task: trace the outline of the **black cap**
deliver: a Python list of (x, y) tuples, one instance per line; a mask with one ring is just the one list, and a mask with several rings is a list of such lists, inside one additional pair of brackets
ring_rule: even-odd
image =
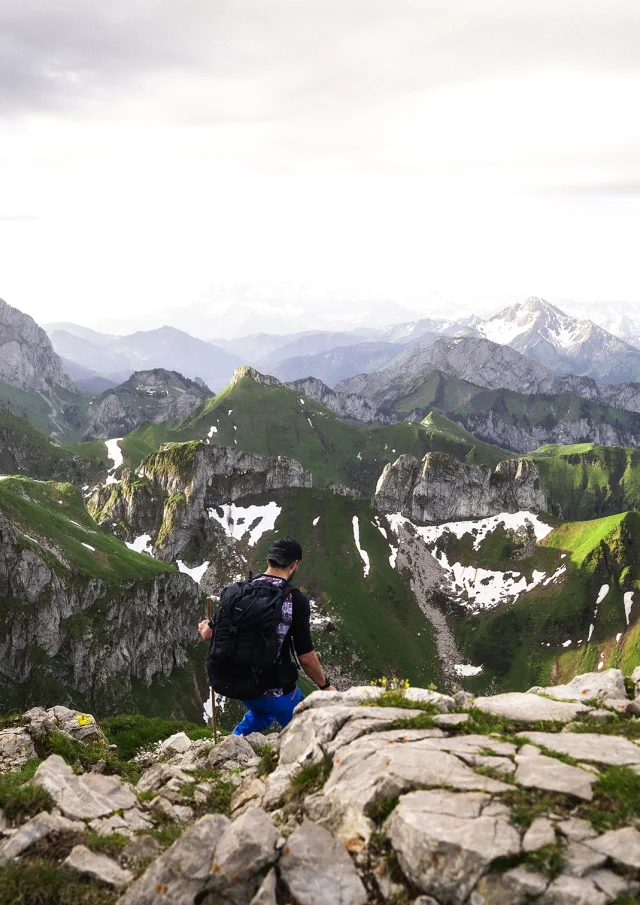
[(303, 553), (302, 548), (298, 542), (289, 537), (284, 537), (273, 542), (267, 554), (267, 560), (272, 561), (284, 567), (288, 566), (295, 561), (301, 560)]

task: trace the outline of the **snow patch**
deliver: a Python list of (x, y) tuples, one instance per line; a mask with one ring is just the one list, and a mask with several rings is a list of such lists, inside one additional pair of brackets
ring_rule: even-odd
[(313, 424), (310, 418), (308, 417), (307, 416), (307, 420), (311, 428), (313, 429)]
[(607, 583), (601, 587), (596, 603), (597, 608), (604, 600), (609, 593), (610, 587)]
[(461, 677), (471, 677), (476, 676), (482, 673), (483, 667), (475, 667), (471, 665), (465, 664), (456, 664), (453, 668), (457, 675)]
[(210, 565), (209, 561), (204, 562), (201, 566), (190, 568), (186, 566), (182, 560), (177, 560), (176, 563), (180, 572), (189, 575), (195, 582), (199, 584)]
[(211, 438), (214, 434), (218, 432), (218, 430), (217, 426), (212, 425), (209, 430), (208, 434), (208, 438)]
[(119, 445), (123, 438), (118, 438), (105, 441), (105, 445), (107, 449), (107, 453), (109, 458), (113, 463), (112, 469), (109, 471), (116, 471), (123, 463), (123, 455), (122, 450)]
[(634, 592), (626, 592), (624, 595), (624, 605), (626, 621), (627, 626), (629, 626), (630, 622), (631, 609), (633, 604)]
[(589, 628), (588, 636), (587, 641), (588, 642), (590, 641), (594, 631), (595, 625), (592, 623)]
[(314, 519), (312, 524), (313, 524), (314, 527), (317, 526), (320, 520), (320, 516), (319, 516)]
[(125, 542), (126, 546), (133, 551), (139, 553), (144, 553), (152, 555), (151, 535), (147, 534), (143, 534), (135, 539), (133, 542)]
[[(208, 510), (209, 517), (218, 522), (223, 528), (228, 536), (237, 540), (242, 539), (249, 531), (249, 545), (254, 546), (265, 533), (274, 529), (276, 521), (283, 509), (274, 502), (262, 506), (254, 505), (246, 507), (238, 506), (232, 503), (219, 506)], [(223, 516), (219, 515), (218, 509), (223, 510)]]
[(567, 648), (572, 645), (572, 640), (570, 639), (565, 642), (562, 645), (563, 648)]
[(228, 416), (231, 416), (232, 412), (233, 414), (233, 409), (229, 409), (231, 410), (228, 410)]
[(92, 551), (95, 552), (96, 548), (84, 542), (81, 542), (83, 546)]
[[(446, 553), (437, 549), (437, 541), (448, 532), (460, 538), (466, 534), (475, 535), (474, 549), (478, 550), (483, 540), (501, 524), (511, 531), (531, 527), (538, 541), (548, 535), (553, 529), (529, 511), (514, 514), (504, 514), (480, 520), (455, 522), (434, 526), (413, 527), (415, 532), (423, 541), (436, 560), (447, 574), (451, 593), (460, 605), (466, 606), (474, 612), (495, 607), (506, 602), (516, 602), (520, 595), (531, 591), (545, 581), (549, 583), (558, 580), (567, 568), (562, 567), (549, 578), (545, 572), (534, 571), (530, 581), (522, 573), (515, 571), (500, 572), (449, 562)], [(400, 527), (411, 522), (398, 513), (386, 516), (394, 533), (398, 536)], [(395, 568), (396, 550), (392, 559)]]
[(616, 636), (616, 643), (620, 643), (619, 642), (621, 638), (623, 633), (618, 633)]
[(364, 565), (364, 578), (366, 579), (370, 572), (370, 562), (368, 553), (364, 550), (362, 548), (360, 544), (360, 533), (359, 518), (355, 515), (352, 521), (354, 538), (356, 546)]

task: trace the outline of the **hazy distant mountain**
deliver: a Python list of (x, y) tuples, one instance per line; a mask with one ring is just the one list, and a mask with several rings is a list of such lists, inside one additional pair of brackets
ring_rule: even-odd
[(493, 342), (510, 346), (557, 374), (572, 374), (589, 376), (606, 383), (620, 383), (640, 380), (640, 350), (634, 348), (589, 320), (572, 317), (540, 298), (532, 297), (525, 302), (505, 309), (494, 317), (475, 325), (475, 329), (483, 336)]
[(68, 361), (93, 372), (94, 376), (100, 376), (120, 382), (127, 379), (134, 371), (161, 368), (176, 371), (191, 379), (199, 377), (214, 391), (221, 389), (228, 383), (236, 367), (247, 362), (247, 358), (239, 356), (171, 327), (163, 327), (156, 330), (142, 331), (126, 336), (112, 336), (66, 324), (67, 329), (52, 329), (50, 337), (56, 351)]
[(304, 355), (286, 359), (270, 370), (272, 374), (285, 382), (291, 382), (308, 377), (315, 377), (331, 388), (341, 381), (366, 371), (374, 371), (390, 362), (398, 354), (398, 344), (383, 342), (369, 342), (335, 348), (315, 355)]
[(610, 314), (606, 313), (596, 318), (595, 319), (600, 326), (624, 342), (636, 348), (640, 349), (640, 318), (635, 317), (621, 311)]
[(378, 340), (399, 343), (403, 343), (427, 337), (435, 339), (439, 336), (452, 336), (457, 335), (461, 332), (467, 332), (459, 321), (436, 318), (423, 318), (416, 321), (393, 325), (377, 331)]
[(67, 374), (78, 388), (91, 395), (98, 395), (111, 388), (117, 386), (120, 381), (113, 380), (101, 376), (91, 369), (85, 368), (67, 359), (61, 358), (64, 369)]

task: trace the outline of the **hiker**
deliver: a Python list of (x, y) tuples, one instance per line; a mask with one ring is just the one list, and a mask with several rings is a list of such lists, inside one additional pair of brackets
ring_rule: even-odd
[(242, 701), (248, 712), (233, 731), (236, 736), (266, 731), (275, 720), (284, 728), (292, 719), (293, 711), (303, 696), (297, 685), (298, 662), (308, 677), (323, 691), (336, 691), (325, 674), (313, 646), (310, 630), (310, 602), (306, 595), (290, 584), (304, 553), (300, 544), (288, 536), (275, 541), (268, 550), (266, 572), (258, 577), (231, 585), (222, 592), (218, 613), (212, 621), (205, 620), (198, 625), (202, 640), (212, 640), (207, 663), (210, 683), (217, 693)]

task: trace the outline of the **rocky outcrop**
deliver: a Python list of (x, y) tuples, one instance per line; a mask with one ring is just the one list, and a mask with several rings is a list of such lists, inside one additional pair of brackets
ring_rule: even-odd
[(246, 496), (290, 488), (312, 486), (312, 477), (297, 461), (284, 457), (270, 457), (197, 441), (183, 444), (167, 444), (157, 453), (144, 459), (136, 474), (127, 472), (119, 484), (100, 488), (90, 500), (89, 509), (101, 524), (108, 524), (129, 542), (142, 534), (150, 535), (155, 554), (170, 561), (180, 558), (192, 559), (194, 548), (207, 550), (219, 544), (224, 534), (218, 522), (210, 516), (209, 510)]
[(46, 332), (30, 317), (0, 299), (0, 381), (26, 391), (50, 394), (55, 387), (76, 393), (76, 389), (63, 370), (61, 360), (55, 352)]
[(321, 381), (313, 377), (308, 377), (287, 384), (290, 388), (312, 400), (325, 406), (338, 414), (347, 421), (354, 421), (373, 424), (392, 424), (396, 419), (380, 412), (375, 404), (365, 396), (357, 393), (344, 393), (334, 391)]
[(84, 435), (86, 439), (106, 439), (124, 435), (145, 421), (158, 422), (186, 417), (212, 393), (202, 381), (193, 381), (176, 372), (163, 369), (145, 371), (137, 371), (123, 384), (98, 396), (90, 405)]
[(132, 682), (136, 680), (148, 687), (157, 678), (170, 676), (175, 667), (187, 666), (189, 650), (198, 642), (194, 614), (200, 611), (197, 585), (186, 575), (168, 572), (147, 580), (129, 580), (120, 584), (86, 576), (43, 538), (41, 544), (27, 543), (8, 520), (0, 514), (0, 664), (0, 681), (8, 682), (26, 703), (53, 703), (56, 698), (68, 704), (79, 700), (102, 712), (131, 704)]
[[(47, 793), (50, 811), (0, 820), (0, 865), (17, 864), (27, 873), (45, 850), (51, 869), (83, 875), (87, 894), (97, 884), (121, 891), (120, 905), (279, 905), (382, 905), (409, 902), (419, 905), (598, 905), (633, 900), (640, 889), (640, 836), (631, 799), (640, 762), (640, 748), (622, 734), (637, 734), (616, 697), (624, 686), (622, 672), (612, 670), (580, 677), (580, 683), (597, 697), (597, 706), (561, 700), (565, 687), (479, 699), (460, 693), (455, 698), (425, 689), (388, 690), (369, 686), (309, 695), (298, 707), (290, 724), (278, 735), (224, 738), (217, 746), (199, 741), (168, 739), (157, 747), (158, 758), (132, 787), (118, 775), (78, 774), (56, 754), (41, 762), (31, 783)], [(118, 856), (96, 852), (95, 837), (105, 837), (130, 839)], [(167, 825), (176, 828), (177, 841), (163, 852), (150, 834)], [(253, 751), (263, 752), (269, 745), (268, 767)], [(599, 732), (585, 732), (587, 721), (598, 724)], [(208, 759), (216, 774), (202, 770)]]
[(382, 513), (400, 513), (411, 520), (424, 522), (451, 521), (461, 518), (480, 518), (507, 512), (530, 511), (534, 512), (547, 511), (549, 506), (548, 493), (542, 488), (537, 467), (529, 460), (506, 460), (498, 464), (494, 472), (486, 466), (467, 466), (446, 453), (428, 453), (421, 462), (411, 456), (403, 455), (393, 463), (386, 466), (379, 480), (374, 498), (374, 505)]

